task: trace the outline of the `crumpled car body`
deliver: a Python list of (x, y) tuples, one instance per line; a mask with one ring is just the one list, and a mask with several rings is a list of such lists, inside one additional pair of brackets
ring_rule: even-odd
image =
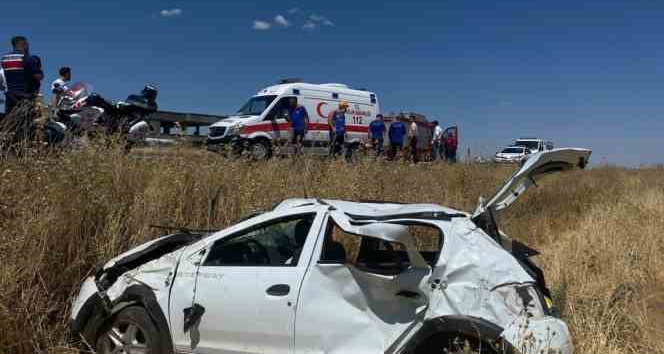
[[(113, 321), (128, 308), (139, 306), (145, 310), (167, 353), (422, 353), (470, 345), (481, 347), (478, 352), (573, 353), (572, 339), (564, 322), (556, 317), (542, 271), (529, 259), (538, 252), (503, 234), (496, 224), (497, 212), (510, 204), (543, 174), (587, 165), (591, 151), (583, 149), (559, 149), (531, 155), (524, 165), (487, 203), (482, 200), (473, 214), (431, 204), (409, 204), (307, 199), (289, 199), (264, 212), (212, 234), (180, 233), (161, 237), (112, 259), (84, 282), (71, 310), (72, 328), (93, 350), (113, 326)], [(124, 343), (116, 338), (116, 346)]]

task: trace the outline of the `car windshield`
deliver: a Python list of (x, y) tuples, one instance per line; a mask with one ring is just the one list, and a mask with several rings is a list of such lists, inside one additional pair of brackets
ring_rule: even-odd
[(539, 142), (537, 141), (518, 141), (514, 144), (517, 146), (522, 146), (527, 148), (531, 150), (537, 150), (539, 147)]
[(272, 102), (277, 96), (275, 95), (267, 95), (265, 96), (254, 96), (238, 110), (237, 114), (241, 116), (260, 115)]
[(522, 153), (524, 152), (524, 148), (522, 147), (508, 147), (510, 148), (505, 148), (502, 152), (502, 153), (515, 154)]

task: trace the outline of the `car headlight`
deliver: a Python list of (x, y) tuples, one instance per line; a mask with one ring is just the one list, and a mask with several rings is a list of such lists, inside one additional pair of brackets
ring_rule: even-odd
[(236, 125), (229, 126), (227, 129), (227, 131), (226, 135), (228, 136), (239, 135), (241, 130), (240, 126), (236, 124)]
[(521, 316), (525, 315), (530, 318), (537, 319), (544, 318), (546, 314), (544, 301), (533, 284), (510, 284), (495, 289), (496, 293), (502, 297), (508, 310), (516, 316)]

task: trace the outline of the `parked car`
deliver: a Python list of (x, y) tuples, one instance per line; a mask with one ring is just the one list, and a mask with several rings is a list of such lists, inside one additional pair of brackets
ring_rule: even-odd
[(534, 155), (490, 200), (481, 202), (473, 214), (437, 205), (307, 199), (289, 199), (268, 210), (212, 234), (179, 233), (158, 238), (110, 260), (83, 283), (72, 309), (73, 332), (81, 334), (97, 353), (402, 353), (467, 352), (498, 353), (515, 349), (525, 353), (573, 353), (568, 327), (555, 313), (542, 271), (529, 258), (539, 253), (501, 232), (496, 222), (499, 214), (542, 175), (587, 164), (591, 151), (583, 149), (560, 149)]
[(505, 163), (517, 163), (521, 162), (528, 157), (531, 153), (529, 149), (525, 147), (521, 146), (510, 146), (495, 154), (493, 158), (494, 162)]
[(530, 150), (530, 153), (536, 153), (542, 151), (548, 151), (554, 149), (554, 145), (553, 142), (544, 140), (539, 138), (519, 138), (514, 142), (513, 146), (521, 146), (525, 147)]

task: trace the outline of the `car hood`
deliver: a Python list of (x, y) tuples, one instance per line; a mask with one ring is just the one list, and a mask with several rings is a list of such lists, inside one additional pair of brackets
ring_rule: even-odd
[(497, 157), (509, 158), (525, 156), (524, 155), (523, 153), (497, 153), (496, 156)]
[(211, 127), (227, 127), (231, 126), (247, 124), (248, 123), (252, 123), (260, 120), (260, 116), (250, 115), (252, 116), (232, 116), (219, 121), (211, 125)]
[(110, 260), (95, 272), (95, 278), (98, 282), (103, 278), (102, 287), (106, 289), (114, 284), (118, 277), (124, 273), (163, 256), (198, 240), (202, 238), (203, 234), (181, 233), (176, 233), (158, 238), (138, 246)]
[(486, 202), (482, 198), (472, 217), (474, 218), (490, 211), (496, 211), (504, 209), (512, 203), (531, 186), (535, 184), (535, 179), (540, 176), (574, 168), (574, 167), (585, 168), (591, 155), (591, 150), (579, 148), (561, 148), (548, 151), (536, 153), (528, 157), (523, 165), (506, 183), (493, 197)]

